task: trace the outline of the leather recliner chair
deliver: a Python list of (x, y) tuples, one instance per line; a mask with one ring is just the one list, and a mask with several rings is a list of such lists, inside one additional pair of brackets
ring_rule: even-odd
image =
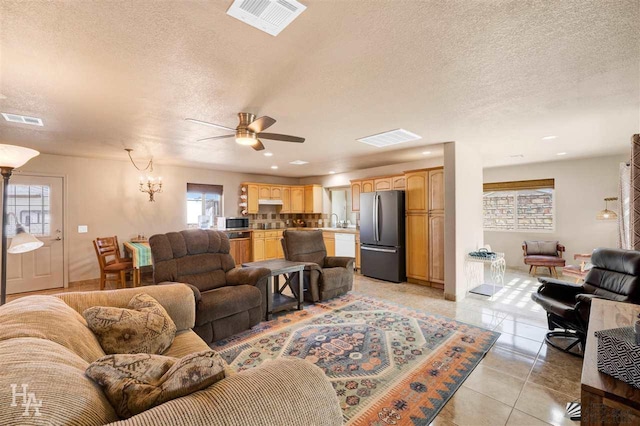
[[(640, 304), (640, 252), (618, 249), (598, 248), (593, 253), (591, 259), (593, 267), (586, 276), (583, 284), (575, 284), (550, 278), (538, 278), (541, 285), (536, 293), (532, 294), (532, 299), (546, 310), (549, 329), (545, 340), (551, 346), (574, 355), (581, 355), (584, 350), (588, 326), (591, 302), (595, 298), (601, 298), (616, 301)], [(563, 348), (551, 339), (558, 338), (569, 339), (568, 345)], [(571, 351), (576, 345), (580, 345), (582, 350), (578, 353)], [(553, 331), (560, 328), (564, 331)]]
[(177, 282), (189, 285), (194, 293), (196, 308), (196, 318), (194, 331), (207, 343), (223, 339), (252, 327), (264, 319), (266, 314), (267, 281), (271, 271), (265, 268), (236, 268), (233, 257), (229, 254), (230, 246), (228, 236), (223, 232), (209, 230), (191, 229), (185, 231), (154, 235), (149, 239), (153, 260), (153, 278), (155, 284), (166, 284)]
[[(346, 293), (353, 288), (353, 274), (355, 258), (343, 257), (327, 256), (326, 249), (321, 230), (308, 231), (299, 231), (285, 230), (281, 242), (286, 260), (307, 263), (303, 272), (304, 282), (304, 300), (314, 303), (320, 301), (327, 300)], [(292, 280), (297, 284), (297, 274)], [(292, 288), (296, 288), (295, 284)]]

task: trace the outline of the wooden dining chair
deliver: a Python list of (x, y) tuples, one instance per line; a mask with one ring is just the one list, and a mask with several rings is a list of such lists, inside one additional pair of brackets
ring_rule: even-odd
[(99, 263), (101, 272), (100, 277), (100, 290), (104, 289), (106, 281), (115, 281), (117, 289), (118, 287), (126, 288), (126, 276), (127, 272), (133, 273), (133, 265), (132, 260), (120, 257), (120, 252), (118, 240), (116, 236), (113, 237), (108, 237), (98, 238), (93, 241), (94, 246)]

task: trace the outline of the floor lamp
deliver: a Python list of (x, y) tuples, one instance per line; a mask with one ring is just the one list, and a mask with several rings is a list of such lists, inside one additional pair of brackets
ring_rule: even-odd
[(0, 283), (0, 306), (6, 302), (6, 295), (7, 253), (22, 253), (37, 249), (43, 245), (43, 243), (27, 233), (21, 225), (17, 226), (16, 235), (12, 241), (11, 247), (7, 251), (7, 238), (6, 234), (7, 220), (8, 216), (6, 211), (7, 207), (8, 190), (9, 180), (14, 169), (20, 167), (39, 154), (36, 150), (18, 146), (0, 144), (0, 173), (3, 179), (2, 228), (2, 244), (1, 253), (2, 257)]

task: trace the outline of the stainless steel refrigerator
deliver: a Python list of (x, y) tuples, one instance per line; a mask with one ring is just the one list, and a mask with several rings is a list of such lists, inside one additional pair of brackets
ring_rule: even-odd
[(361, 253), (361, 271), (364, 276), (395, 282), (401, 282), (406, 279), (405, 258), (405, 196), (404, 191), (381, 191), (383, 192), (364, 193), (360, 194), (360, 231)]

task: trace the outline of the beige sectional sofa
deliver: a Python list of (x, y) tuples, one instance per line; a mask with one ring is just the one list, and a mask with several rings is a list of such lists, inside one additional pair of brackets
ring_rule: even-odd
[(113, 291), (66, 293), (53, 296), (30, 296), (18, 299), (0, 307), (0, 425), (99, 425), (103, 424), (126, 425), (243, 425), (342, 425), (342, 413), (333, 388), (320, 369), (304, 361), (296, 359), (283, 359), (267, 362), (258, 368), (230, 376), (202, 391), (168, 402), (125, 420), (119, 419), (98, 385), (85, 376), (84, 372), (89, 364), (105, 354), (80, 313), (90, 306), (108, 306), (125, 307), (133, 295), (142, 292), (148, 293), (162, 304), (177, 326), (178, 332), (172, 345), (164, 355), (178, 357), (209, 348), (194, 332), (195, 310), (193, 291), (185, 285), (176, 284)]

